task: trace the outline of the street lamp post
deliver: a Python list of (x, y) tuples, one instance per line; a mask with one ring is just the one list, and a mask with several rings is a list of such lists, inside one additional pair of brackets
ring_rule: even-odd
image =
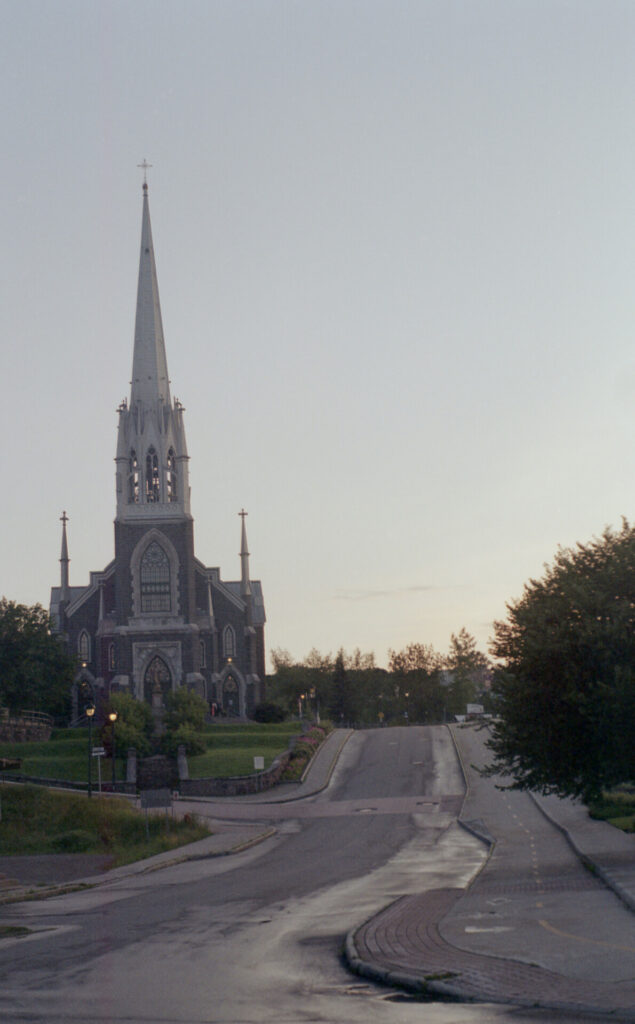
[(107, 714), (112, 726), (111, 733), (111, 743), (112, 765), (112, 783), (113, 793), (116, 789), (116, 777), (115, 756), (116, 752), (115, 741), (115, 725), (118, 715), (116, 711), (112, 710)]
[(92, 798), (92, 720), (95, 713), (95, 706), (92, 704), (88, 704), (84, 710), (88, 720), (88, 797)]

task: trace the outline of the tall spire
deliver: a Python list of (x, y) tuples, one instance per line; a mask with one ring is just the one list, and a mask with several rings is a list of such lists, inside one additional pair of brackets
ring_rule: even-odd
[(170, 405), (170, 391), (157, 277), (150, 219), (147, 182), (144, 180), (142, 223), (132, 375), (131, 408), (139, 401), (147, 406), (154, 406), (158, 399)]
[(237, 514), (242, 518), (241, 537), (241, 549), (240, 553), (241, 563), (241, 595), (246, 596), (251, 596), (251, 587), (249, 575), (249, 554), (247, 542), (245, 519), (248, 513), (243, 509)]
[(187, 448), (183, 418), (184, 409), (180, 402), (171, 400), (148, 200), (148, 188), (145, 176), (149, 165), (145, 160), (141, 166), (144, 171), (142, 224), (130, 404), (124, 399), (119, 408), (119, 425), (116, 461), (117, 465), (117, 520), (145, 517), (190, 515), (190, 501)]
[(63, 602), (68, 601), (70, 597), (69, 576), (69, 561), (66, 525), (68, 518), (65, 510), (60, 518), (63, 524), (60, 563), (61, 576), (60, 601)]

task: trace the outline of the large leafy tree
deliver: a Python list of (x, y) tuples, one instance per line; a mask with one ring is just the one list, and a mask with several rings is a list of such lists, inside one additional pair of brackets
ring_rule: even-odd
[(625, 520), (617, 533), (608, 528), (600, 538), (572, 549), (560, 549), (540, 580), (529, 580), (520, 599), (509, 604), (507, 620), (496, 623), (491, 649), (501, 664), (493, 682), (497, 715), (490, 746), (495, 757), (489, 771), (510, 775), (513, 787), (591, 798), (604, 789), (635, 778), (635, 530)]
[(16, 603), (4, 597), (0, 599), (0, 704), (14, 711), (23, 709), (42, 711), (57, 716), (67, 715), (69, 708), (70, 690), (76, 664), (66, 653), (58, 636), (53, 633), (49, 615), (40, 605), (28, 606)]

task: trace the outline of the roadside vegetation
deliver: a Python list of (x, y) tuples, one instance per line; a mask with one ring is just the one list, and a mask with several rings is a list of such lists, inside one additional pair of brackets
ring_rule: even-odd
[(604, 820), (626, 832), (635, 833), (635, 785), (631, 785), (617, 788), (609, 793), (603, 793), (601, 797), (589, 805), (589, 814), (593, 819)]
[[(297, 720), (293, 722), (260, 724), (256, 723), (231, 724), (222, 722), (204, 725), (186, 734), (193, 736), (198, 753), (187, 756), (190, 778), (220, 777), (251, 774), (254, 770), (254, 756), (264, 756), (266, 769), (270, 766), (275, 757), (287, 750), (291, 737), (300, 733), (301, 728)], [(33, 777), (87, 783), (88, 730), (84, 728), (54, 730), (49, 741), (21, 743), (0, 743), (0, 757), (20, 758), (23, 762), (19, 773)], [(119, 733), (124, 728), (117, 722), (116, 750), (123, 756), (116, 756), (116, 776), (119, 781), (125, 780), (126, 766), (124, 742)], [(112, 762), (108, 756), (101, 759), (102, 782), (106, 784), (112, 780)], [(94, 757), (92, 763), (93, 787), (97, 782), (97, 765)], [(97, 731), (93, 729), (93, 745), (100, 743)]]
[(490, 648), (501, 664), (494, 677), (493, 693), (497, 715), (489, 747), (493, 753), (492, 772), (510, 776), (512, 787), (583, 798), (587, 804), (601, 802), (602, 794), (635, 783), (635, 529), (625, 519), (619, 532), (606, 529), (601, 537), (573, 548), (561, 549), (540, 580), (529, 580), (520, 599), (508, 604), (508, 619), (494, 624), (495, 636)]
[(297, 739), (292, 749), (289, 763), (282, 776), (281, 782), (299, 781), (302, 777), (312, 758), (328, 735), (332, 730), (332, 723), (323, 721), (320, 725), (313, 725), (310, 730)]
[(297, 720), (292, 722), (260, 724), (256, 723), (231, 724), (221, 723), (206, 726), (198, 735), (205, 746), (204, 752), (188, 758), (189, 773), (191, 778), (214, 777), (218, 778), (250, 774), (254, 772), (254, 756), (264, 756), (265, 769), (270, 766), (275, 757), (287, 750), (292, 736), (300, 734), (300, 726)]
[(83, 796), (51, 791), (41, 787), (0, 785), (2, 816), (0, 824), (0, 855), (68, 853), (102, 854), (111, 858), (111, 868), (170, 850), (206, 837), (210, 833), (207, 826), (191, 815), (179, 820), (165, 817), (164, 813), (148, 816), (149, 839), (146, 834), (146, 815), (135, 809), (125, 799), (95, 796), (90, 800)]
[[(19, 773), (40, 778), (60, 779), (66, 781), (87, 782), (87, 756), (88, 730), (81, 729), (54, 729), (48, 741), (9, 743), (0, 743), (0, 757), (19, 758), (22, 762)], [(102, 772), (111, 779), (110, 762), (102, 761)], [(93, 759), (93, 779), (97, 776), (96, 759)], [(93, 744), (98, 740), (93, 729)], [(119, 773), (121, 769), (118, 764), (118, 777), (122, 777)]]

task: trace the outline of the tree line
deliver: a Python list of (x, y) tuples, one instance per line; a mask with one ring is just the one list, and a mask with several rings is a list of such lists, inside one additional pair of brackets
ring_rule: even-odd
[(388, 650), (388, 669), (377, 666), (374, 653), (362, 653), (358, 648), (350, 655), (341, 648), (334, 657), (314, 649), (301, 661), (295, 661), (288, 651), (278, 648), (270, 652), (275, 672), (267, 678), (268, 699), (278, 704), (288, 713), (328, 717), (338, 724), (372, 725), (410, 722), (425, 723), (441, 722), (465, 713), (467, 702), (488, 703), (492, 666), (487, 657), (477, 649), (475, 638), (464, 627), (456, 634), (452, 634), (448, 653), (444, 656), (428, 644), (413, 642), (401, 650)]

